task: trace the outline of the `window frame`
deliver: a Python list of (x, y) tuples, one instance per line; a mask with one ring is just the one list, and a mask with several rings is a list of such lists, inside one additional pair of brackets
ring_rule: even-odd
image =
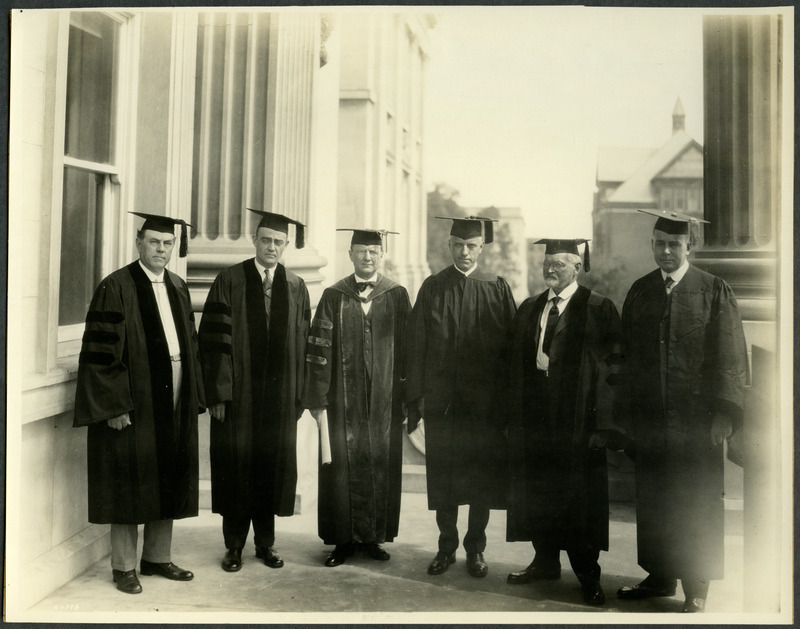
[[(65, 368), (70, 371), (76, 368), (84, 322), (59, 326), (59, 302), (61, 279), (61, 262), (64, 180), (64, 168), (72, 168), (101, 175), (104, 179), (102, 186), (104, 218), (100, 239), (102, 243), (99, 276), (103, 277), (125, 262), (131, 253), (125, 243), (131, 242), (130, 223), (122, 218), (132, 206), (134, 156), (139, 53), (140, 17), (130, 12), (99, 10), (68, 10), (59, 15), (59, 30), (57, 78), (55, 101), (55, 142), (53, 148), (53, 175), (49, 279), (51, 288), (49, 292), (50, 302), (47, 309), (47, 323), (48, 339), (45, 364), (45, 371)], [(114, 69), (114, 92), (112, 98), (112, 134), (109, 164), (76, 158), (66, 154), (66, 113), (67, 73), (70, 27), (75, 13), (100, 13), (118, 24), (116, 57)]]

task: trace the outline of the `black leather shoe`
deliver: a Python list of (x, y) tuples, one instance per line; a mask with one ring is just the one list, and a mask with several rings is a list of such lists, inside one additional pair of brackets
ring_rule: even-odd
[(242, 566), (241, 555), (243, 549), (239, 548), (237, 549), (227, 549), (225, 556), (221, 563), (222, 569), (228, 572), (236, 572), (240, 570)]
[(703, 613), (705, 610), (705, 604), (706, 602), (704, 598), (695, 597), (686, 599), (681, 613)]
[(604, 604), (606, 600), (604, 592), (599, 582), (592, 581), (583, 583), (582, 584), (583, 600), (588, 605), (600, 606)]
[(273, 547), (269, 547), (267, 548), (256, 546), (256, 557), (263, 560), (266, 565), (271, 568), (283, 568), (284, 562), (280, 555), (275, 551)]
[(192, 572), (182, 569), (171, 562), (161, 563), (154, 563), (141, 559), (140, 572), (142, 575), (149, 576), (157, 574), (171, 580), (182, 581), (188, 581), (192, 580), (194, 576)]
[(532, 564), (520, 571), (510, 573), (507, 577), (507, 583), (514, 584), (523, 584), (530, 583), (537, 580), (555, 580), (560, 579), (561, 573), (560, 568), (546, 570)]
[(669, 586), (654, 584), (652, 581), (648, 582), (649, 577), (639, 584), (631, 586), (624, 586), (617, 591), (617, 597), (624, 600), (638, 600), (653, 597), (667, 597), (674, 596), (676, 592), (676, 585)]
[(364, 544), (362, 546), (363, 551), (371, 558), (375, 560), (382, 561), (388, 561), (390, 558), (390, 554), (379, 545), (376, 543), (370, 543)]
[(485, 577), (488, 573), (488, 566), (485, 561), (482, 553), (467, 553), (466, 561), (468, 573), (474, 577)]
[(330, 567), (335, 567), (344, 564), (347, 558), (353, 554), (353, 547), (349, 544), (336, 545), (336, 546), (329, 554), (324, 563), (325, 566)]
[(117, 589), (122, 592), (130, 594), (137, 594), (142, 592), (142, 587), (137, 577), (135, 570), (126, 571), (114, 570), (112, 568), (112, 577)]
[(455, 552), (448, 554), (442, 551), (438, 551), (436, 555), (429, 565), (427, 570), (430, 575), (438, 575), (446, 572), (451, 564), (455, 563)]

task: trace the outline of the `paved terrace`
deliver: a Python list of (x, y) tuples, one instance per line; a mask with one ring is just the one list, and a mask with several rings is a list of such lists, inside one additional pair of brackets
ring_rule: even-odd
[[(315, 623), (401, 622), (552, 623), (625, 623), (742, 622), (742, 526), (727, 526), (736, 534), (726, 536), (726, 579), (712, 583), (705, 615), (679, 615), (684, 600), (679, 586), (676, 597), (627, 602), (618, 601), (614, 593), (621, 585), (638, 582), (645, 574), (637, 564), (633, 505), (612, 503), (610, 553), (601, 553), (602, 583), (608, 597), (605, 607), (590, 608), (583, 604), (579, 583), (571, 572), (566, 554), (562, 552), (562, 579), (527, 585), (507, 585), (506, 574), (526, 566), (533, 556), (530, 543), (505, 543), (505, 511), (493, 511), (487, 531), (488, 576), (477, 580), (466, 573), (464, 549), (459, 549), (456, 562), (445, 575), (429, 576), (425, 570), (436, 549), (437, 531), (433, 514), (427, 510), (425, 494), (404, 493), (399, 538), (386, 546), (393, 559), (381, 563), (359, 554), (337, 569), (321, 565), (329, 550), (316, 535), (316, 508), (290, 518), (277, 518), (277, 548), (287, 565), (274, 571), (255, 558), (251, 541), (243, 554), (244, 564), (240, 573), (225, 573), (218, 565), (224, 553), (220, 517), (204, 509), (198, 517), (176, 522), (173, 544), (174, 563), (195, 573), (195, 579), (188, 583), (173, 582), (156, 576), (140, 578), (144, 591), (136, 596), (119, 593), (112, 584), (109, 557), (96, 562), (89, 570), (31, 608), (27, 620), (71, 622), (126, 622), (241, 623), (292, 622)], [(462, 507), (458, 525), (466, 522), (466, 507)]]

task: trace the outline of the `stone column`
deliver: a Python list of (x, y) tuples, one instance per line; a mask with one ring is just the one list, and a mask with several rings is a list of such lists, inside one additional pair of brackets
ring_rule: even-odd
[(695, 264), (727, 280), (738, 297), (749, 349), (754, 357), (752, 383), (746, 392), (744, 442), (744, 607), (746, 612), (776, 612), (788, 601), (780, 601), (780, 468), (780, 422), (775, 406), (766, 402), (779, 398), (776, 379), (777, 319), (777, 269), (782, 197), (781, 173), (783, 24), (780, 15), (758, 15), (736, 16), (716, 15), (703, 18), (705, 128), (704, 197), (706, 225), (704, 248), (695, 255)]
[[(201, 311), (209, 286), (221, 269), (254, 255), (251, 235), (257, 220), (246, 208), (277, 212), (309, 224), (312, 180), (312, 129), (315, 79), (319, 66), (320, 35), (319, 16), (311, 13), (211, 13), (201, 15), (198, 42), (198, 101), (195, 106), (195, 148), (192, 220), (194, 227), (188, 273), (194, 308)], [(283, 263), (306, 279), (314, 305), (321, 294), (322, 275), (319, 270), (326, 262), (309, 243), (303, 250), (288, 249)]]
[(696, 264), (722, 277), (731, 284), (739, 300), (743, 317), (748, 323), (748, 342), (775, 349), (777, 237), (781, 198), (781, 16), (709, 16), (704, 19), (704, 76), (705, 124), (704, 196), (705, 218), (711, 222), (705, 228), (705, 243), (696, 256)]

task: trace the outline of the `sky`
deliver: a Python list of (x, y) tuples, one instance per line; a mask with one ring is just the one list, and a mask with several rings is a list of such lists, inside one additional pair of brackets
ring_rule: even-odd
[(672, 135), (672, 112), (679, 97), (686, 113), (686, 132), (702, 144), (702, 12), (690, 9), (637, 9), (565, 7), (462, 7), (438, 13), (426, 72), (425, 169), (429, 187), (442, 182), (460, 191), (457, 201), (463, 207), (510, 206), (522, 207), (528, 237), (589, 237), (598, 147), (661, 147)]

